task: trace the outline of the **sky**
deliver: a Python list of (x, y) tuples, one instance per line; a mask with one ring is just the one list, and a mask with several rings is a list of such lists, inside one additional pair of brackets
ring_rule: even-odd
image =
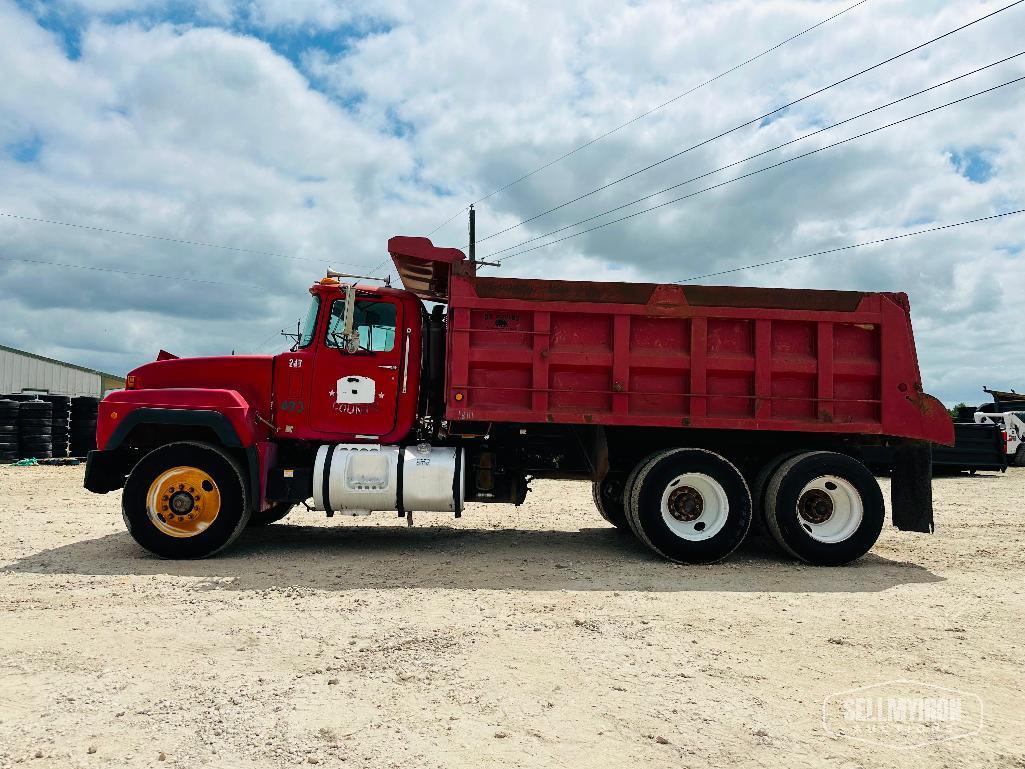
[[(425, 235), (478, 199), (661, 104), (672, 102), (482, 202), (477, 208), (478, 258), (511, 257), (486, 273), (512, 277), (671, 282), (1025, 208), (1025, 80), (587, 233), (576, 233), (1024, 76), (1025, 54), (834, 128), (828, 126), (1025, 50), (1025, 3), (767, 117), (781, 106), (1013, 2), (869, 0), (684, 97), (674, 98), (855, 3), (778, 0), (595, 0), (548, 3), (513, 0), (198, 0), (0, 0), (0, 343), (121, 374), (167, 349), (181, 356), (282, 351), (308, 300), (307, 287), (327, 269), (388, 272), (386, 240), (394, 234)], [(949, 403), (986, 401), (981, 388), (1025, 388), (1022, 306), (1025, 299), (1025, 213), (877, 245), (723, 274), (704, 283), (907, 292), (926, 389)], [(487, 236), (697, 144), (702, 146), (495, 237)], [(431, 236), (437, 245), (465, 247), (467, 219), (461, 213)], [(676, 189), (572, 228), (576, 222), (684, 182)], [(716, 170), (769, 149), (759, 158)]]

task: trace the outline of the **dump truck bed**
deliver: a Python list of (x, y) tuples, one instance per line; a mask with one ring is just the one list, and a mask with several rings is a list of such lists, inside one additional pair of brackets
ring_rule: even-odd
[(858, 433), (912, 438), (952, 443), (950, 419), (941, 403), (923, 392), (910, 321), (908, 298), (903, 294), (638, 283), (610, 283), (536, 280), (476, 276), (474, 265), (460, 259), (461, 251), (432, 248), (426, 239), (394, 238), (389, 245), (402, 279), (426, 297), (448, 303), (446, 415), (452, 421), (587, 424), (631, 426)]

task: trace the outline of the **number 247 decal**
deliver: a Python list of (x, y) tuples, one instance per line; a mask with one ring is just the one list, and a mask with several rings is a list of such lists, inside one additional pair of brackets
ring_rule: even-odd
[(302, 367), (303, 359), (299, 358), (293, 358), (288, 360), (288, 368), (298, 368)]

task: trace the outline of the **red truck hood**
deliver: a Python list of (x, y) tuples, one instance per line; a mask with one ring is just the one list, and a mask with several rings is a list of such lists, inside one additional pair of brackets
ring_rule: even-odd
[(240, 355), (170, 359), (160, 360), (140, 366), (129, 373), (128, 377), (134, 377), (134, 389), (141, 390), (172, 388), (203, 388), (236, 390), (253, 406), (263, 412), (270, 403), (274, 355)]

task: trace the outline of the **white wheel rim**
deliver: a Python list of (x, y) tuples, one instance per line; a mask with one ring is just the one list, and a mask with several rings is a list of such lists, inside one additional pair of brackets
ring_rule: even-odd
[(673, 534), (688, 541), (702, 541), (713, 537), (723, 529), (728, 519), (729, 503), (725, 490), (720, 483), (710, 476), (702, 473), (685, 473), (676, 477), (666, 486), (661, 499), (662, 520)]
[(814, 479), (804, 486), (798, 496), (797, 509), (798, 522), (807, 535), (818, 542), (833, 544), (847, 540), (859, 529), (864, 516), (864, 507), (861, 496), (849, 481), (835, 475), (825, 475)]

